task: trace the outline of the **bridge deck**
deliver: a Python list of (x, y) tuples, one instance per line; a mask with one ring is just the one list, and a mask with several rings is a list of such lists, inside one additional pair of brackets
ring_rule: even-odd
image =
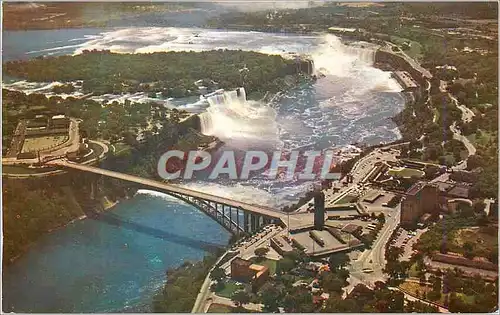
[(163, 191), (175, 193), (193, 197), (242, 209), (249, 212), (273, 218), (283, 219), (287, 217), (285, 213), (271, 210), (255, 205), (237, 201), (200, 192), (188, 189), (175, 185), (164, 183), (149, 179), (142, 178), (137, 176), (120, 173), (91, 166), (68, 162), (56, 161), (51, 161), (46, 164), (57, 166), (70, 168), (82, 171), (94, 173), (127, 181), (136, 183)]

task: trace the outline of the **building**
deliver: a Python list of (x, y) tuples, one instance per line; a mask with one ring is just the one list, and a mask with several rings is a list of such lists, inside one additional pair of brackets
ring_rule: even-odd
[(315, 195), (314, 200), (314, 208), (315, 206), (314, 215), (314, 228), (318, 230), (322, 230), (324, 226), (325, 216), (325, 196), (323, 192), (320, 192)]
[(269, 278), (269, 268), (265, 266), (254, 264), (247, 260), (243, 259), (239, 257), (237, 257), (231, 261), (231, 278), (237, 281), (249, 283), (256, 287), (259, 287), (266, 282)]
[(286, 242), (283, 238), (273, 237), (272, 239), (271, 237), (270, 243), (271, 247), (278, 253), (281, 255), (286, 254), (284, 253), (292, 252), (293, 250), (292, 246)]
[(418, 182), (410, 188), (402, 199), (401, 206), (401, 219), (400, 223), (403, 225), (413, 225), (422, 217), (424, 213), (434, 214), (439, 211), (454, 212), (460, 204), (466, 204), (472, 207), (472, 201), (468, 199), (469, 195), (470, 185), (464, 183), (444, 182), (434, 182), (432, 183)]
[(419, 85), (418, 84), (411, 76), (408, 72), (404, 71), (396, 71), (392, 74), (401, 86), (402, 86), (404, 90), (414, 90), (418, 89)]
[(52, 130), (53, 129), (65, 129), (69, 128), (70, 123), (70, 119), (64, 115), (54, 115), (56, 116), (52, 116), (50, 122)]
[(400, 221), (401, 225), (414, 225), (424, 213), (433, 213), (438, 210), (438, 190), (435, 185), (428, 185), (424, 182), (417, 182), (407, 191), (405, 196), (402, 198), (401, 207), (401, 217)]
[(360, 235), (362, 231), (362, 227), (358, 225), (350, 223), (344, 226), (341, 231), (344, 232), (355, 235)]

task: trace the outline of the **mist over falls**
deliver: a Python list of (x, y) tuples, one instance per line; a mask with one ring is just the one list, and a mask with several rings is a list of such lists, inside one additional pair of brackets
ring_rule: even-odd
[(226, 91), (220, 94), (212, 95), (206, 98), (209, 105), (206, 111), (200, 115), (201, 132), (206, 135), (216, 136), (227, 144), (238, 147), (247, 146), (262, 147), (267, 145), (273, 147), (277, 145), (278, 139), (278, 127), (276, 121), (277, 112), (274, 109), (262, 103), (255, 101), (250, 101), (246, 99), (246, 93), (244, 88), (238, 88), (237, 90), (231, 91)]

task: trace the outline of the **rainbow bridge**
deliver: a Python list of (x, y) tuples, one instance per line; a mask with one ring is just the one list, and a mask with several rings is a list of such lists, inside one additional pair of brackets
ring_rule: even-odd
[(233, 234), (247, 233), (251, 233), (257, 230), (262, 226), (271, 223), (284, 223), (287, 216), (285, 213), (273, 210), (269, 208), (253, 204), (250, 204), (189, 189), (180, 186), (157, 181), (136, 176), (108, 170), (92, 166), (57, 160), (47, 162), (47, 164), (63, 168), (86, 172), (130, 182), (137, 184), (142, 187), (165, 193), (181, 200), (197, 208), (213, 219)]

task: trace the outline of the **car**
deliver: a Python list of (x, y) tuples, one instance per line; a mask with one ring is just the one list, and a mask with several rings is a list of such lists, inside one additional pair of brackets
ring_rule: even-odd
[(363, 271), (365, 273), (372, 273), (375, 271), (373, 269), (369, 268), (363, 268), (362, 272)]

